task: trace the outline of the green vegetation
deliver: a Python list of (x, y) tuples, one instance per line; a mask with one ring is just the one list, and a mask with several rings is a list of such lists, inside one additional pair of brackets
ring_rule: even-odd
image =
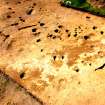
[(92, 5), (90, 5), (92, 4), (86, 1), (88, 0), (62, 0), (61, 3), (62, 3), (66, 6), (68, 7), (79, 8), (79, 9), (87, 11), (97, 15), (105, 16), (105, 8), (98, 8)]

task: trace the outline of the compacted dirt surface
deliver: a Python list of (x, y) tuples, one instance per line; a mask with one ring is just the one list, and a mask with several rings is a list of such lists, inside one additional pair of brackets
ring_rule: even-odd
[(25, 90), (16, 83), (9, 78), (7, 76), (0, 72), (0, 105), (41, 105), (41, 103), (36, 99), (28, 93), (27, 92), (26, 90)]
[[(39, 99), (45, 105), (105, 105), (105, 18), (96, 16), (88, 13), (75, 10), (71, 8), (66, 8), (60, 4), (59, 0), (0, 0), (0, 70), (6, 74), (22, 86), (29, 92)], [(23, 91), (16, 89), (17, 85), (12, 82), (3, 82), (0, 87), (2, 86), (4, 90), (1, 90), (1, 95), (0, 104), (3, 105), (7, 104), (8, 105), (12, 104), (13, 105), (17, 103), (19, 105), (31, 105), (35, 104), (35, 99), (29, 98), (29, 95)]]

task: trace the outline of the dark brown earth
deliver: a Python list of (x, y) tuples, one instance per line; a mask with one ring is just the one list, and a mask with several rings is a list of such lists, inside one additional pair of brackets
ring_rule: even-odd
[(0, 105), (41, 105), (39, 101), (38, 103), (38, 100), (33, 97), (25, 90), (16, 83), (9, 78), (1, 72), (0, 73)]
[(105, 8), (105, 0), (87, 0), (94, 6), (100, 8)]

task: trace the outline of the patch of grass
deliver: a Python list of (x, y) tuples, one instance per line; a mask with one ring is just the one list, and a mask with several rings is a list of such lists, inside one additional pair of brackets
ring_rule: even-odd
[(86, 1), (88, 0), (61, 0), (61, 4), (62, 3), (67, 7), (71, 7), (76, 8), (90, 12), (96, 15), (105, 16), (105, 8), (97, 8), (96, 6), (90, 5), (92, 4)]

